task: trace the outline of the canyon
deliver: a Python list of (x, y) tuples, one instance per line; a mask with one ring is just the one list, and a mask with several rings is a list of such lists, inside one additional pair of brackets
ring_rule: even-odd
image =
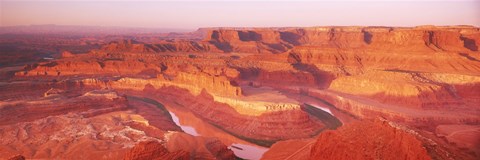
[[(0, 33), (0, 83), (0, 159), (237, 159), (479, 159), (480, 153), (480, 28), (471, 26), (432, 26), (398, 27), (356, 26), (347, 27), (325, 26), (319, 27), (248, 28), (201, 28), (193, 32), (163, 34), (157, 33), (125, 33), (125, 35), (85, 33)], [(83, 38), (73, 39), (69, 34), (81, 34)]]

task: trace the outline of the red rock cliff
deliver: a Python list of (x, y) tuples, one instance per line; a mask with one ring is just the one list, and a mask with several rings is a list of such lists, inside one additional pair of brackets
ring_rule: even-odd
[(320, 135), (311, 150), (310, 159), (314, 160), (319, 159), (399, 159), (415, 159), (422, 160), (431, 159), (426, 150), (422, 145), (422, 142), (418, 140), (412, 135), (402, 130), (392, 127), (385, 121), (380, 121), (378, 120), (374, 122), (359, 122), (344, 126), (335, 131), (328, 131)]

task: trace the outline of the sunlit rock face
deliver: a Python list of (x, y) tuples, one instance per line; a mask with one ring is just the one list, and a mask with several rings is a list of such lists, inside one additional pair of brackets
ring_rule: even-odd
[[(342, 127), (335, 131), (329, 131), (320, 135), (311, 150), (310, 159), (351, 159), (355, 158), (366, 159), (384, 158), (391, 159), (431, 159), (421, 141), (416, 139), (414, 135), (407, 132), (409, 131), (395, 128), (386, 122), (375, 121), (373, 122), (358, 122)], [(363, 148), (360, 150), (357, 148)]]
[(373, 159), (377, 158), (400, 159), (433, 159), (429, 153), (438, 154), (430, 150), (424, 146), (430, 147), (428, 142), (422, 140), (426, 140), (414, 131), (392, 122), (378, 119), (375, 120), (364, 120), (345, 125), (335, 130), (325, 132), (321, 134), (316, 138), (309, 139), (293, 140), (278, 142), (266, 153), (262, 159), (287, 159), (291, 158), (298, 159)]
[[(130, 39), (95, 36), (96, 46), (74, 46), (78, 48), (86, 47), (82, 53), (56, 47), (46, 59), (14, 61), (15, 65), (0, 65), (0, 158), (77, 159), (203, 159), (233, 159), (237, 157), (249, 159), (326, 159), (351, 159), (359, 156), (368, 159), (478, 159), (478, 128), (480, 124), (480, 51), (480, 28), (464, 26), (437, 27), (433, 26), (409, 27), (318, 27), (296, 28), (205, 28), (193, 33), (165, 35), (156, 40), (151, 36), (132, 34)], [(25, 43), (36, 43), (38, 38), (26, 39)], [(56, 36), (57, 41), (67, 41), (68, 37)], [(197, 38), (199, 33), (205, 38)]]

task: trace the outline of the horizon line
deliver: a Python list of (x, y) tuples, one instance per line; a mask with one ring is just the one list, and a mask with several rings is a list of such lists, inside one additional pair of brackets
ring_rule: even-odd
[(404, 28), (408, 28), (425, 27), (429, 26), (436, 27), (469, 27), (480, 28), (480, 26), (475, 25), (471, 24), (463, 24), (441, 25), (428, 24), (412, 25), (320, 25), (298, 26), (205, 26), (188, 28), (174, 27), (155, 27), (135, 26), (131, 26), (109, 25), (88, 25), (56, 24), (31, 24), (27, 25), (3, 25), (5, 26), (0, 25), (0, 28), (13, 27), (26, 27), (45, 26), (49, 26), (72, 27), (97, 27), (114, 28), (118, 28), (141, 29), (186, 29), (184, 30), (191, 29), (216, 28), (301, 28), (324, 27), (383, 27)]

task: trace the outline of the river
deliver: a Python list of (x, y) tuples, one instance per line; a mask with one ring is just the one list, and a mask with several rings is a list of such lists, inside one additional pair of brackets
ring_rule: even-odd
[(154, 105), (163, 110), (167, 110), (171, 117), (174, 123), (182, 129), (182, 131), (193, 136), (214, 137), (219, 139), (222, 143), (227, 145), (229, 149), (231, 149), (237, 157), (244, 159), (257, 160), (261, 158), (262, 156), (269, 148), (264, 147), (245, 141), (234, 136), (208, 123), (197, 117), (191, 112), (182, 107), (178, 106), (175, 104), (168, 104), (160, 103), (156, 100), (144, 97), (139, 97), (128, 95), (127, 97), (142, 101), (146, 103)]
[(184, 132), (193, 136), (216, 137), (225, 144), (229, 146), (227, 147), (232, 150), (236, 156), (245, 159), (257, 160), (261, 158), (264, 153), (269, 149), (240, 139), (227, 133), (204, 121), (197, 117), (192, 113), (184, 109), (171, 107), (167, 105), (166, 107), (172, 117), (173, 120)]
[[(204, 121), (196, 116), (188, 110), (175, 104), (170, 104), (160, 103), (154, 100), (149, 98), (145, 98), (135, 97), (135, 99), (141, 100), (147, 103), (152, 104), (162, 109), (166, 109), (172, 118), (173, 122), (183, 130), (184, 132), (193, 136), (214, 137), (218, 138), (223, 143), (227, 145), (229, 149), (231, 149), (237, 157), (244, 159), (257, 160), (261, 158), (262, 156), (269, 148), (268, 148), (251, 143), (236, 137)], [(323, 106), (317, 105), (312, 105), (306, 104), (304, 110), (310, 114), (317, 117), (323, 121), (324, 121), (328, 128), (334, 129), (343, 124), (339, 121), (338, 121), (329, 109)]]

